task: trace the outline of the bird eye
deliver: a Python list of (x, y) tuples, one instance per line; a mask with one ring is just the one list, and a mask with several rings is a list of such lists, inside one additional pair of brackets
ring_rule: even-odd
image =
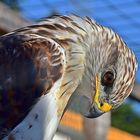
[(109, 71), (108, 71), (105, 73), (104, 74), (101, 81), (103, 86), (107, 86), (111, 87), (113, 84), (115, 79), (114, 76), (113, 72)]

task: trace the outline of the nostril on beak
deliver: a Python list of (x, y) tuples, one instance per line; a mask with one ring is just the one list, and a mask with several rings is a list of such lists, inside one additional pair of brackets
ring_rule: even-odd
[(104, 103), (103, 99), (100, 98), (99, 100), (100, 106), (101, 108), (104, 104)]
[(103, 102), (101, 102), (100, 104), (101, 108), (103, 106)]

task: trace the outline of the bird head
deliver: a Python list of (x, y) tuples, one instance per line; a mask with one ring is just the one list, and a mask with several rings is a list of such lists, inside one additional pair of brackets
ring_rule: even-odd
[(85, 73), (83, 80), (88, 81), (87, 83), (92, 86), (90, 86), (88, 96), (90, 100), (90, 106), (88, 110), (88, 112), (86, 112), (85, 116), (91, 118), (95, 118), (111, 110), (116, 108), (122, 104), (125, 98), (129, 96), (129, 95), (132, 91), (134, 85), (135, 75), (137, 67), (137, 64), (136, 59), (134, 54), (127, 46), (119, 36), (111, 30), (103, 27), (98, 34), (93, 33), (92, 42), (90, 45), (89, 49), (87, 52), (86, 58)]

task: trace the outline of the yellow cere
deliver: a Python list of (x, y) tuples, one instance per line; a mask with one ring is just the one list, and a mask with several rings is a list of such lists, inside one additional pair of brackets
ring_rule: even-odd
[(113, 107), (111, 105), (105, 102), (104, 102), (102, 106), (100, 104), (98, 98), (99, 100), (99, 78), (97, 73), (96, 78), (96, 90), (95, 94), (94, 101), (97, 105), (97, 107), (101, 110), (105, 112), (107, 112)]

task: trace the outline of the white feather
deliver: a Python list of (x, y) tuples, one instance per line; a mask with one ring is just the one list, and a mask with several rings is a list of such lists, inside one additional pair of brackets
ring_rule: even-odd
[(57, 116), (57, 110), (55, 94), (56, 92), (59, 88), (60, 84), (60, 80), (56, 82), (50, 92), (40, 98), (40, 99), (33, 108), (24, 120), (9, 134), (10, 135), (2, 140), (8, 140), (8, 137), (12, 137), (13, 139), (14, 140), (51, 140), (53, 137), (57, 128), (59, 122), (59, 118)]

